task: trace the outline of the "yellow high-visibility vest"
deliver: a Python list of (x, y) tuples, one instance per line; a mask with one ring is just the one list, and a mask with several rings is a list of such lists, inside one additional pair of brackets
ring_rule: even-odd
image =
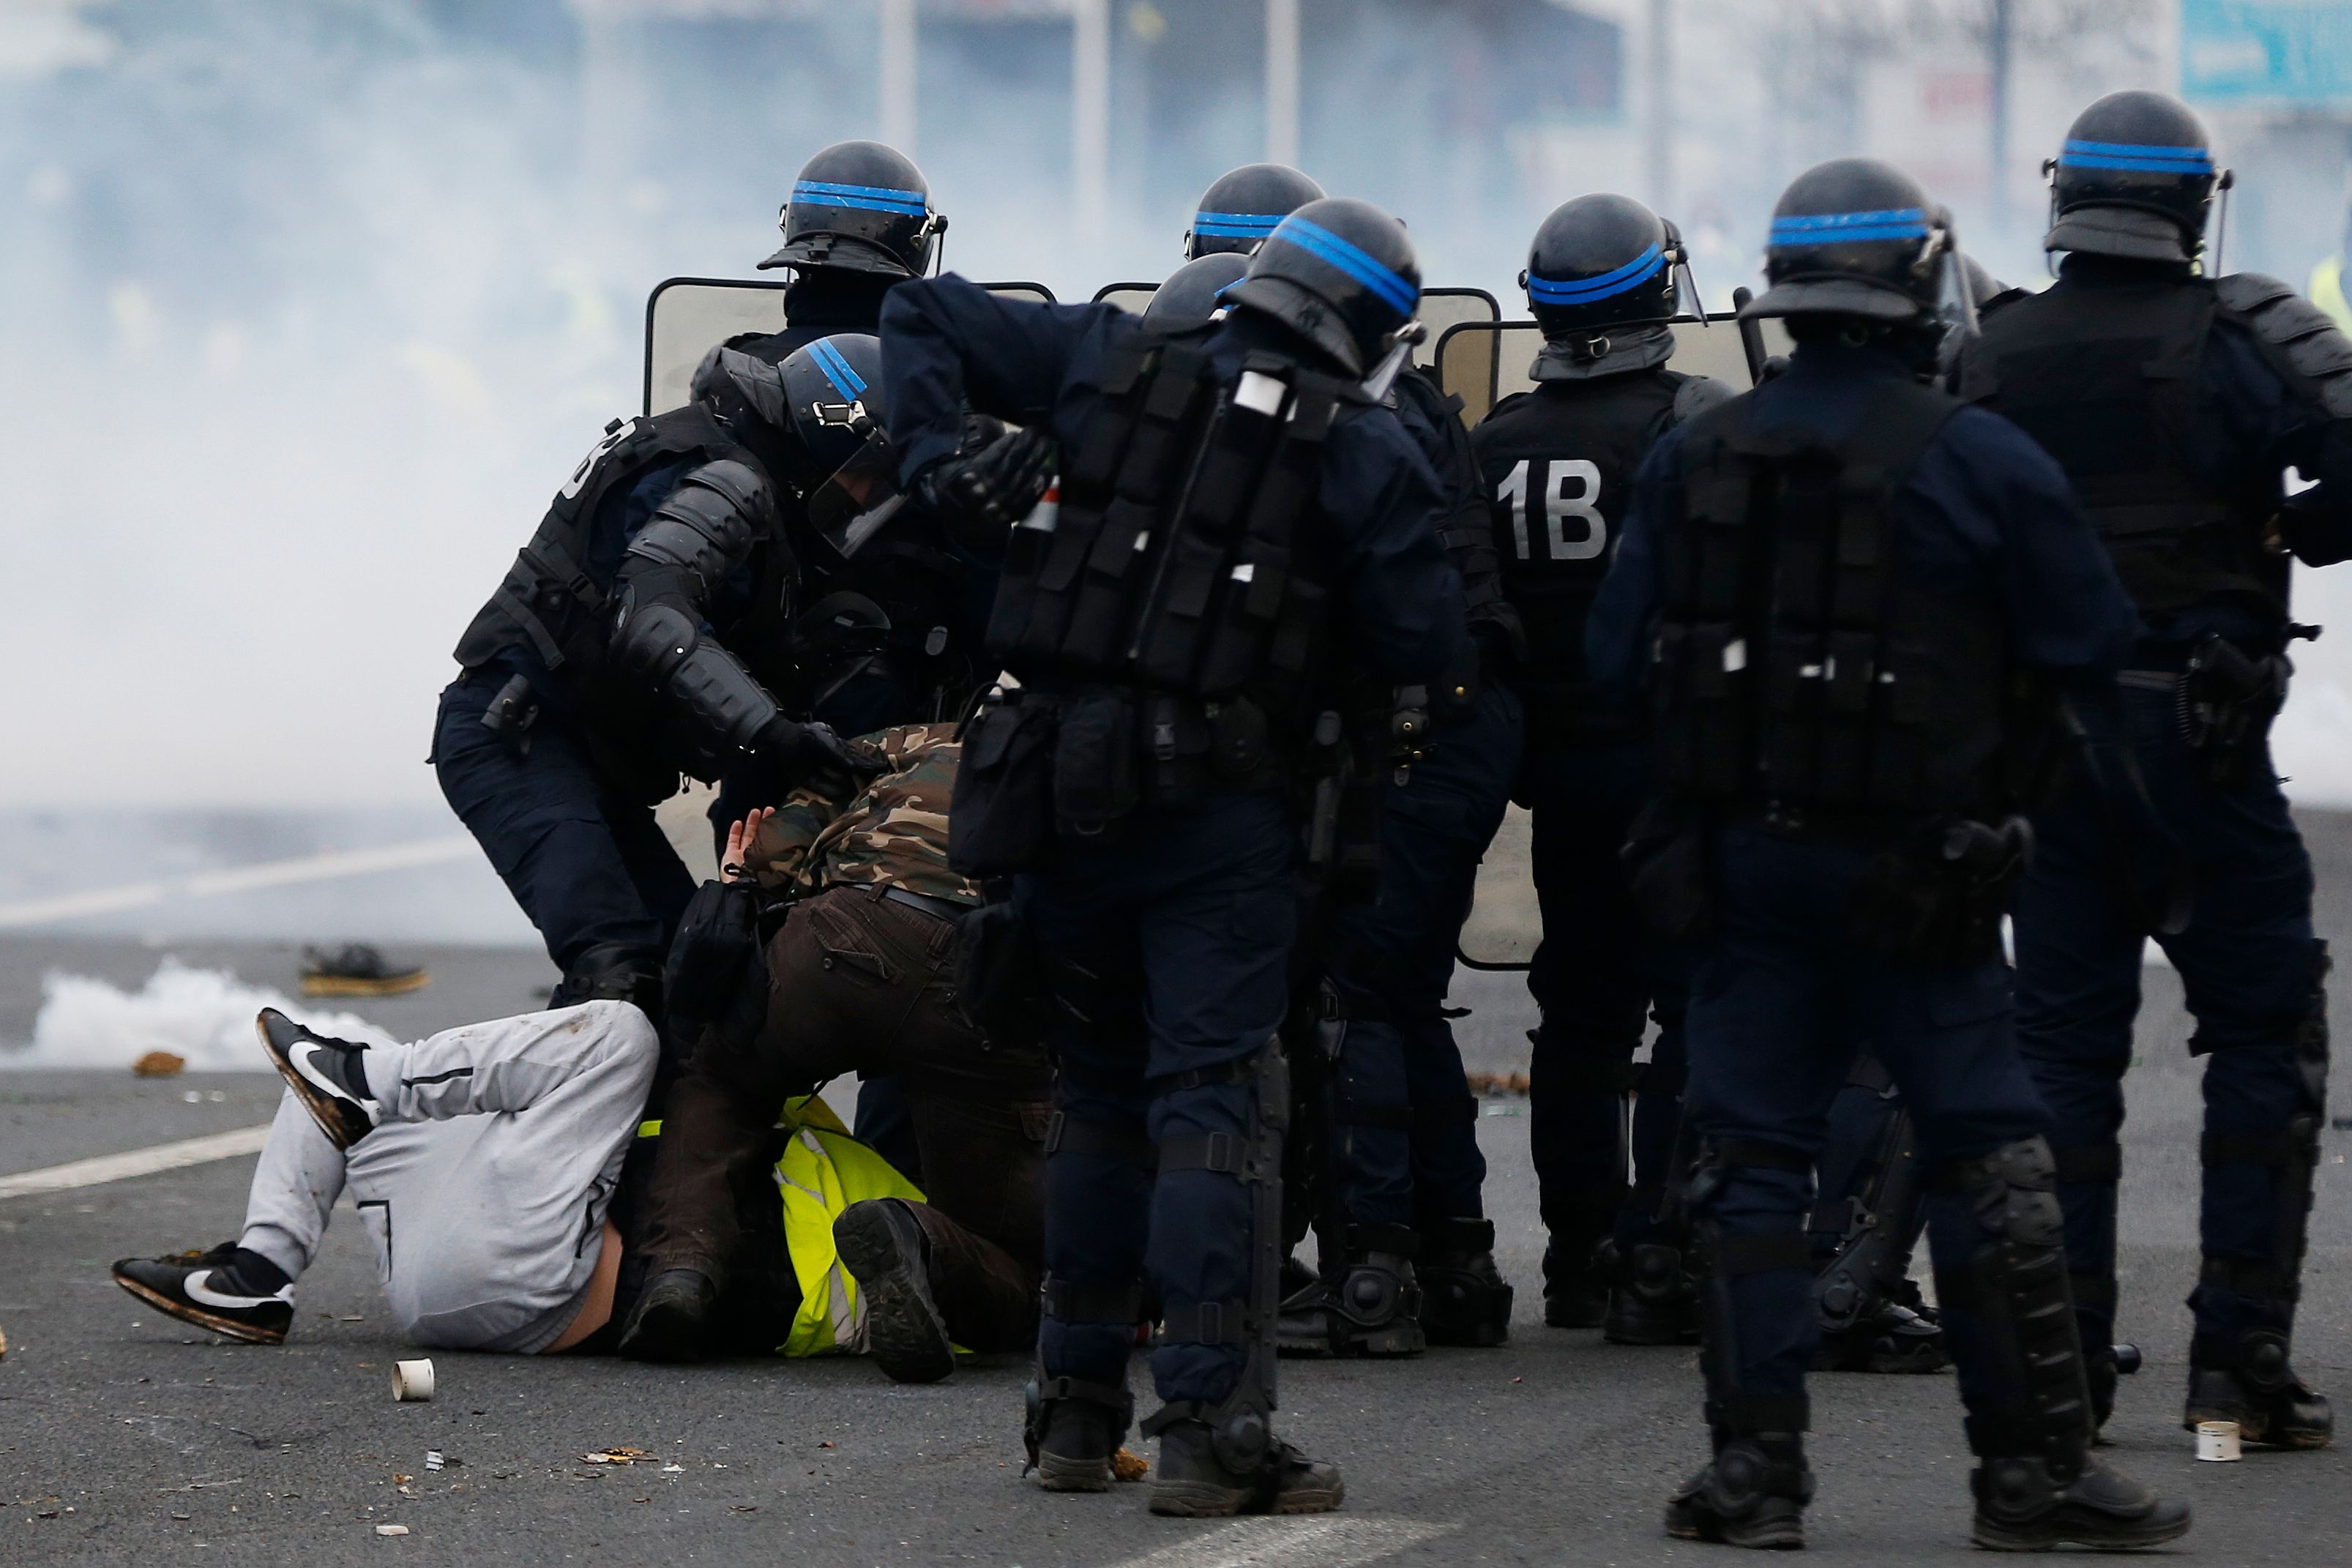
[[(784, 1235), (802, 1299), (787, 1340), (778, 1350), (788, 1358), (864, 1352), (864, 1310), (856, 1281), (841, 1264), (833, 1236), (833, 1223), (851, 1204), (887, 1196), (924, 1202), (924, 1193), (872, 1148), (856, 1142), (820, 1095), (789, 1100), (777, 1124), (791, 1136), (772, 1174), (782, 1197)], [(660, 1137), (660, 1121), (641, 1122), (639, 1137)]]

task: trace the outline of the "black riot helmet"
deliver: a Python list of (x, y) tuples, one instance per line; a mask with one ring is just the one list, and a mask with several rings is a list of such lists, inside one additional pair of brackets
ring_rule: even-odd
[(1246, 274), (1248, 258), (1234, 251), (1213, 252), (1187, 262), (1157, 289), (1144, 312), (1145, 322), (1173, 331), (1207, 323), (1227, 306), (1223, 293)]
[(1318, 183), (1296, 168), (1276, 163), (1254, 163), (1236, 168), (1215, 181), (1203, 195), (1183, 241), (1188, 260), (1220, 253), (1250, 254), (1272, 233), (1282, 218), (1308, 203), (1323, 199), (1326, 194)]
[(1795, 179), (1775, 207), (1766, 250), (1767, 291), (1740, 312), (1745, 318), (1837, 314), (1894, 324), (1923, 322), (1935, 315), (1946, 293), (1957, 247), (1948, 215), (1911, 178), (1886, 163), (1866, 158), (1842, 158), (1819, 164)]
[(2046, 249), (2168, 261), (2193, 261), (2201, 250), (2207, 220), (2217, 189), (2226, 188), (2231, 177), (2215, 167), (2205, 125), (2188, 106), (2166, 93), (2129, 89), (2105, 96), (2082, 112), (2069, 129), (2058, 157), (2043, 165), (2052, 179), (2053, 223), (2043, 242)]
[(856, 141), (836, 143), (819, 152), (802, 170), (780, 215), (786, 244), (758, 266), (761, 268), (831, 269), (900, 278), (920, 277), (929, 268), (936, 237), (948, 227), (946, 216), (929, 210), (927, 181), (910, 159), (880, 142)]
[(1223, 295), (1233, 306), (1271, 318), (1311, 342), (1354, 374), (1365, 374), (1393, 343), (1418, 307), (1422, 276), (1403, 224), (1367, 203), (1348, 198), (1327, 198), (1307, 204), (1284, 219), (1250, 259), (1246, 275)]
[(785, 478), (802, 496), (810, 532), (841, 560), (849, 558), (903, 504), (897, 480), (898, 454), (887, 431), (879, 339), (867, 333), (839, 333), (818, 339), (788, 356), (778, 368), (800, 461)]
[(1677, 229), (1641, 203), (1626, 196), (1604, 193), (1580, 196), (1557, 208), (1538, 227), (1521, 281), (1547, 340), (1623, 326), (1665, 322), (1677, 312), (1676, 274), (1686, 259)]

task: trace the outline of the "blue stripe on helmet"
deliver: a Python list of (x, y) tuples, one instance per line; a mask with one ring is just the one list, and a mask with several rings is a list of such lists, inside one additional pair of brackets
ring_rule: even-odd
[(1538, 303), (1552, 305), (1576, 305), (1589, 303), (1626, 292), (1654, 277), (1665, 268), (1662, 246), (1654, 244), (1634, 260), (1605, 273), (1580, 279), (1551, 279), (1530, 274), (1527, 284), (1531, 298)]
[(2059, 162), (2062, 166), (2210, 175), (2216, 171), (2209, 150), (2203, 147), (2104, 142), (2071, 140), (2063, 142)]
[(919, 216), (928, 216), (927, 199), (923, 193), (880, 187), (870, 187), (801, 180), (793, 188), (793, 200), (822, 205), (844, 206)]
[(1202, 210), (1195, 214), (1194, 228), (1197, 233), (1228, 237), (1264, 237), (1273, 233), (1284, 215), (1229, 213)]
[(1773, 218), (1768, 243), (1773, 247), (1791, 247), (1926, 237), (1929, 232), (1924, 209), (1913, 207), (1831, 214), (1780, 216)]
[(819, 339), (809, 345), (812, 357), (832, 385), (845, 400), (856, 402), (868, 385), (828, 339)]
[(1270, 237), (1270, 242), (1288, 242), (1364, 284), (1402, 316), (1409, 317), (1419, 303), (1419, 288), (1360, 247), (1324, 228), (1294, 214), (1283, 219)]

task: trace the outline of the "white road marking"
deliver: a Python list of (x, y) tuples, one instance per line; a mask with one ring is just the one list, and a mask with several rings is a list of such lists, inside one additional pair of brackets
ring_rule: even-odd
[(0, 1177), (0, 1200), (72, 1190), (259, 1152), (270, 1130), (268, 1123), (257, 1126)]
[(1420, 1542), (1454, 1532), (1460, 1526), (1343, 1516), (1243, 1519), (1225, 1523), (1185, 1542), (1116, 1564), (1113, 1568), (1349, 1568), (1378, 1561)]
[(209, 872), (183, 879), (152, 881), (0, 905), (0, 929), (28, 927), (148, 907), (176, 898), (206, 897), (436, 865), (478, 855), (478, 847), (469, 836), (455, 836), (363, 849), (330, 852)]

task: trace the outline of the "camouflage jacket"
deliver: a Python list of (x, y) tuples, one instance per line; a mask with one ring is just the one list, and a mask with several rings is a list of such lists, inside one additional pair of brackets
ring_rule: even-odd
[(764, 823), (745, 859), (755, 879), (765, 889), (811, 894), (834, 886), (897, 886), (909, 891), (975, 906), (982, 900), (976, 885), (951, 871), (947, 865), (948, 815), (961, 750), (953, 724), (897, 726), (860, 739), (887, 755), (890, 766), (845, 804), (825, 798), (810, 788), (796, 789)]

